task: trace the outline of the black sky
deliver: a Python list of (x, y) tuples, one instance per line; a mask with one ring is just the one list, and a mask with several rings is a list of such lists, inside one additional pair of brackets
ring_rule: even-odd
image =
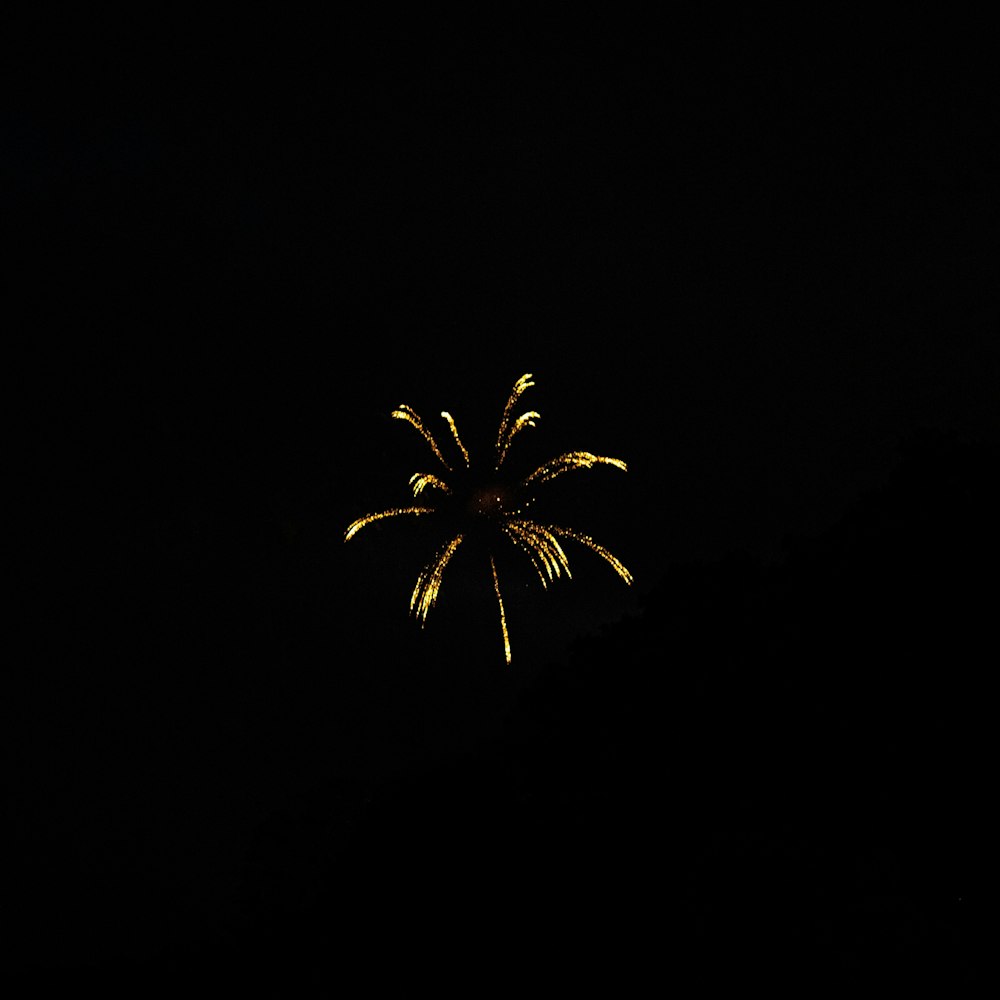
[[(326, 933), (376, 956), (435, 953), (418, 928), (443, 901), (472, 913), (508, 879), (529, 897), (550, 877), (552, 924), (551, 962), (560, 922), (607, 945), (609, 978), (625, 954), (681, 953), (693, 940), (724, 972), (741, 942), (766, 966), (768, 950), (746, 944), (757, 900), (780, 883), (801, 909), (807, 970), (898, 969), (935, 937), (940, 975), (974, 978), (974, 920), (957, 915), (958, 899), (975, 897), (976, 865), (916, 885), (917, 769), (931, 766), (930, 733), (954, 746), (928, 793), (960, 816), (972, 787), (966, 717), (982, 678), (944, 637), (975, 634), (989, 610), (972, 551), (995, 568), (989, 494), (998, 430), (997, 225), (999, 79), (974, 33), (805, 31), (788, 43), (770, 29), (610, 28), (598, 42), (504, 28), (374, 31), (351, 24), (242, 24), (224, 31), (123, 25), (57, 34), (29, 53), (1, 117), (5, 228), (17, 254), (11, 328), (34, 394), (20, 415), (38, 471), (16, 482), (34, 514), (26, 588), (34, 631), (15, 793), (30, 951), (40, 965), (179, 969), (247, 962), (261, 940), (320, 980), (347, 966)], [(345, 548), (342, 531), (359, 513), (405, 503), (408, 476), (433, 465), (417, 435), (387, 415), (405, 401), (430, 421), (449, 409), (470, 446), (490, 438), (513, 380), (530, 370), (538, 383), (523, 402), (543, 414), (523, 461), (580, 448), (627, 459), (629, 474), (598, 468), (555, 497), (569, 522), (610, 545), (637, 577), (631, 592), (586, 551), (571, 552), (575, 581), (543, 594), (528, 565), (505, 581), (515, 666), (504, 670), (489, 578), (456, 559), (423, 636), (405, 615), (410, 590), (435, 536), (400, 524), (371, 527)], [(625, 907), (629, 933), (575, 925), (586, 879), (596, 908)], [(896, 873), (892, 890), (858, 889), (863, 919), (838, 888), (872, 868)], [(876, 772), (902, 792), (886, 801), (860, 779)], [(670, 900), (662, 927), (644, 913), (650, 897)], [(938, 621), (932, 640), (906, 631), (928, 616)], [(814, 732), (848, 739), (841, 755)], [(930, 643), (937, 667), (915, 665)]]

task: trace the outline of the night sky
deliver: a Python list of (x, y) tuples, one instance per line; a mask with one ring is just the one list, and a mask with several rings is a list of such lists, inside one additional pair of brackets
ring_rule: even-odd
[[(140, 983), (255, 983), (267, 996), (304, 985), (465, 983), (467, 995), (529, 975), (550, 988), (761, 981), (977, 983), (983, 946), (987, 691), (995, 642), (1000, 374), (998, 260), (1000, 73), (974, 28), (884, 34), (818, 24), (788, 40), (772, 26), (598, 25), (587, 39), (511, 26), (270, 23), (66, 26), (23, 52), (0, 121), (4, 230), (15, 251), (7, 326), (27, 395), (11, 425), (31, 464), (12, 486), (28, 512), (8, 535), (26, 544), (16, 616), (30, 634), (16, 662), (12, 828), (20, 952), (40, 975)], [(519, 406), (542, 414), (509, 453), (512, 476), (564, 451), (587, 450), (629, 463), (568, 474), (539, 498), (539, 511), (608, 545), (636, 577), (630, 589), (593, 553), (567, 542), (573, 578), (543, 590), (529, 561), (511, 547), (496, 553), (514, 658), (506, 667), (488, 559), (458, 551), (423, 631), (406, 613), (417, 573), (448, 534), (434, 517), (371, 524), (345, 546), (344, 529), (362, 513), (410, 504), (409, 476), (439, 470), (421, 436), (389, 413), (409, 403), (445, 446), (448, 409), (473, 455), (487, 456), (511, 385), (526, 371), (536, 379)]]

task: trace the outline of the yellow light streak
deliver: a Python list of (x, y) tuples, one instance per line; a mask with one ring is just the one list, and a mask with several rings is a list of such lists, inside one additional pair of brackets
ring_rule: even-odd
[(448, 563), (463, 540), (463, 535), (458, 535), (436, 554), (435, 558), (426, 566), (419, 576), (411, 598), (410, 609), (423, 625), (430, 609), (436, 603), (444, 570)]
[(490, 561), (495, 592), (498, 602), (501, 626), (505, 653), (505, 660), (508, 667), (511, 663), (511, 649), (506, 622), (504, 607), (499, 584), (499, 581), (493, 557), (491, 556)]
[(596, 455), (588, 452), (579, 451), (565, 453), (546, 462), (523, 480), (522, 486), (535, 482), (541, 483), (549, 481), (564, 473), (578, 469), (588, 469), (598, 464), (610, 465), (623, 471), (627, 471), (627, 466), (625, 462), (619, 459)]
[(469, 454), (461, 440), (454, 420), (450, 413), (446, 411), (442, 411), (441, 416), (445, 419), (448, 424), (454, 439), (463, 456), (466, 468), (470, 466), (470, 459)]
[(452, 471), (451, 467), (444, 458), (432, 434), (427, 430), (419, 416), (408, 406), (403, 404), (391, 413), (392, 418), (408, 422), (423, 436), (436, 456), (448, 471)]
[(606, 560), (624, 581), (628, 585), (633, 584), (633, 577), (626, 567), (607, 549), (596, 542), (589, 536), (560, 526), (548, 525), (547, 530), (555, 534), (570, 538), (589, 548)]
[[(496, 447), (497, 454), (496, 469), (500, 468), (515, 431), (510, 429), (510, 420), (511, 414), (521, 395), (529, 388), (536, 384), (530, 379), (534, 378), (529, 372), (519, 378), (513, 388), (504, 409), (498, 433)], [(523, 420), (532, 414), (525, 414), (519, 421)]]
[(380, 512), (367, 514), (357, 519), (350, 524), (345, 534), (345, 542), (350, 540), (360, 529), (372, 523), (384, 519), (409, 514), (418, 515), (422, 514), (435, 513), (435, 508), (425, 507), (409, 507), (405, 508), (396, 508)]
[(418, 496), (425, 488), (430, 487), (440, 490), (447, 494), (451, 494), (451, 489), (446, 482), (438, 477), (431, 474), (422, 474), (419, 473), (412, 475), (409, 481), (414, 497)]

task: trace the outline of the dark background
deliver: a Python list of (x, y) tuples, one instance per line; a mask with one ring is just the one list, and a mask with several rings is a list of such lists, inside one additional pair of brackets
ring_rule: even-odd
[[(42, 42), (11, 37), (16, 64), (0, 130), (14, 381), (30, 390), (10, 423), (29, 463), (11, 486), (28, 510), (9, 533), (25, 552), (14, 616), (28, 636), (13, 664), (12, 870), (20, 955), (41, 974), (154, 983), (250, 983), (281, 996), (291, 982), (334, 987), (360, 972), (371, 982), (501, 981), (680, 984), (788, 975), (809, 982), (977, 981), (984, 909), (986, 702), (996, 600), (998, 73), (974, 26), (873, 33), (871, 25), (595, 25), (586, 40), (534, 25), (277, 23), (51, 25)], [(513, 381), (527, 371), (538, 380), (522, 402), (543, 415), (510, 455), (514, 470), (572, 448), (625, 458), (628, 474), (604, 467), (552, 484), (553, 519), (595, 535), (634, 572), (630, 590), (593, 554), (569, 544), (574, 580), (543, 591), (526, 559), (498, 554), (515, 662), (505, 667), (487, 564), (457, 555), (423, 633), (406, 614), (415, 575), (443, 538), (430, 521), (375, 524), (344, 547), (343, 530), (359, 514), (407, 503), (407, 478), (435, 466), (419, 436), (388, 413), (405, 401), (445, 439), (438, 411), (452, 411), (471, 450), (483, 454)]]

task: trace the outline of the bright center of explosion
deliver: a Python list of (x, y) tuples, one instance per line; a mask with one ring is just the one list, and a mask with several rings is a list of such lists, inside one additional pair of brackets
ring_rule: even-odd
[(495, 516), (507, 512), (509, 508), (509, 494), (504, 487), (497, 485), (491, 485), (476, 489), (471, 493), (468, 503), (468, 511), (473, 514), (488, 516)]

